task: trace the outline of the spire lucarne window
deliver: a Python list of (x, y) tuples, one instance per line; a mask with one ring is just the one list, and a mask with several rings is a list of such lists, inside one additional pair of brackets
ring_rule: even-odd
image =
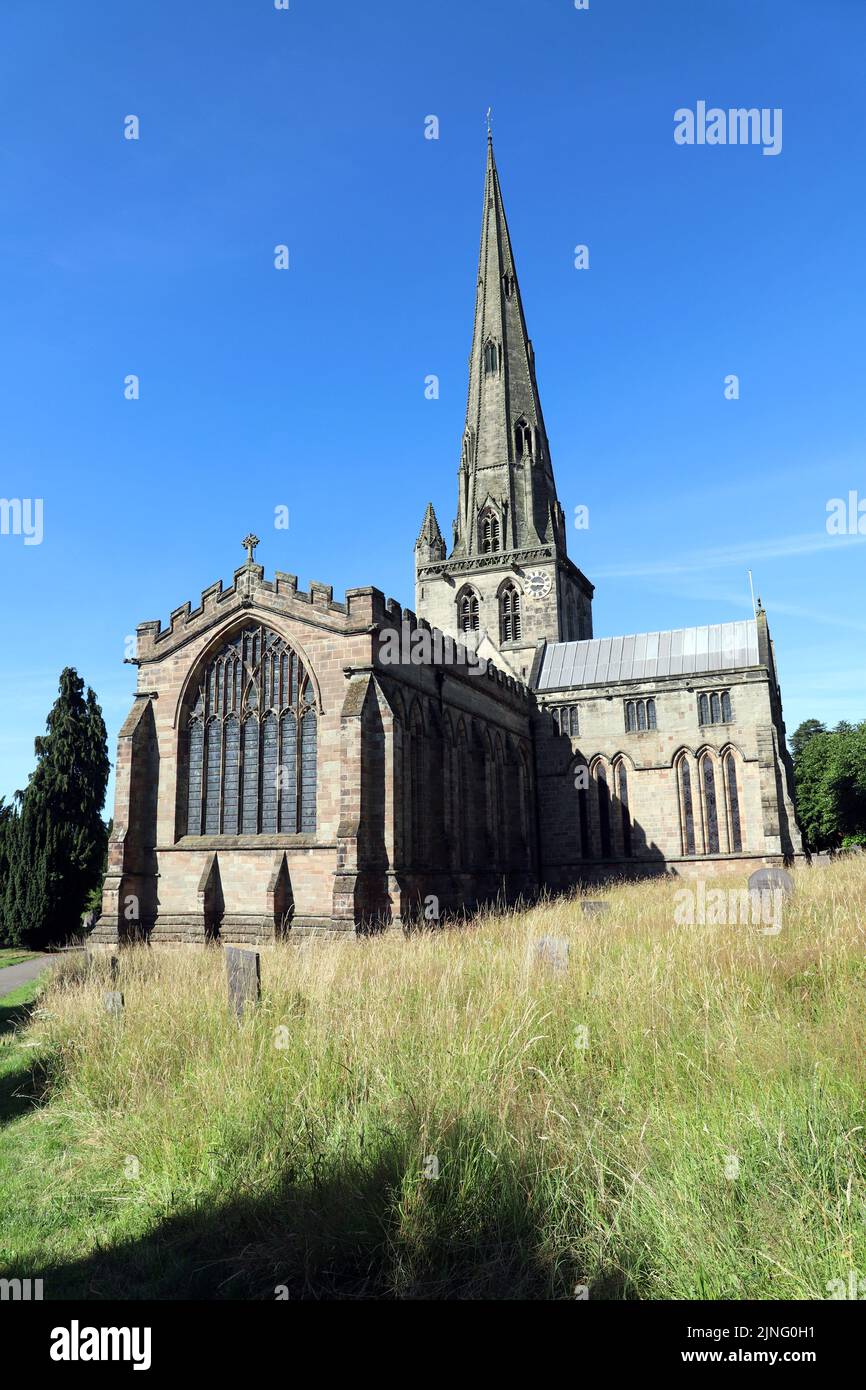
[(216, 654), (205, 669), (184, 732), (187, 775), (186, 835), (286, 834), (316, 832), (317, 717), (312, 686), (301, 660), (281, 637), (257, 623), (237, 632)]

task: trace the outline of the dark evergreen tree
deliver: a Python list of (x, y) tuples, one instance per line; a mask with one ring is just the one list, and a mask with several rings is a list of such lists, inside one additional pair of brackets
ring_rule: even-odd
[(35, 739), (37, 765), (23, 794), (6, 889), (4, 911), (7, 934), (15, 941), (35, 948), (64, 941), (81, 930), (81, 915), (103, 869), (107, 830), (101, 818), (109, 770), (106, 733), (101, 711), (92, 690), (84, 696), (84, 683), (72, 667), (61, 673), (58, 697), (48, 717), (46, 734)]
[(7, 921), (6, 901), (11, 865), (15, 857), (15, 839), (18, 827), (18, 821), (14, 806), (5, 804), (3, 798), (0, 798), (0, 945), (13, 945), (10, 925)]

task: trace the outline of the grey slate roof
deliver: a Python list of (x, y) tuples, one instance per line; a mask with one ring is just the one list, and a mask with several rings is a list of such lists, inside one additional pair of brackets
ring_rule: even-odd
[(712, 673), (759, 665), (757, 625), (753, 619), (652, 633), (549, 644), (545, 651), (536, 689), (549, 690), (694, 673)]

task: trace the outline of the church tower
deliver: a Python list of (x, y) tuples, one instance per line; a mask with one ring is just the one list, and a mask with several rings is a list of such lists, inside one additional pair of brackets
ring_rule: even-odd
[(428, 506), (415, 550), (417, 613), (445, 632), (453, 634), (523, 680), (528, 678), (537, 643), (584, 639), (592, 636), (591, 601), (594, 588), (567, 556), (565, 517), (558, 499), (536, 379), (533, 349), (527, 331), (491, 137), (488, 133), (487, 163), (467, 410), (458, 475), (458, 501), (449, 556), (432, 505)]

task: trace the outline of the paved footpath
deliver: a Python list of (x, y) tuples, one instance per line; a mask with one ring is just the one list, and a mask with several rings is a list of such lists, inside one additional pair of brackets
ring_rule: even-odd
[(32, 980), (42, 973), (55, 957), (48, 954), (44, 954), (35, 958), (10, 966), (0, 969), (0, 999), (26, 983)]

